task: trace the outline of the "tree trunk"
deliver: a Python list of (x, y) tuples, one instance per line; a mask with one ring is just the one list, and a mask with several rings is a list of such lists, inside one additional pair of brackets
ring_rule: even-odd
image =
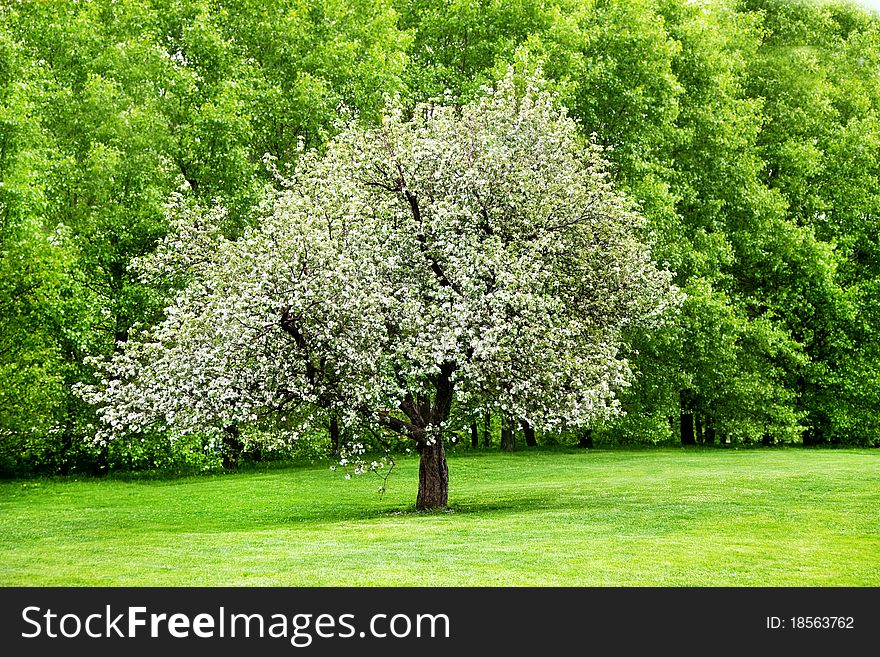
[(520, 419), (520, 424), (524, 432), (525, 441), (527, 446), (533, 447), (537, 446), (534, 428), (525, 420)]
[[(115, 340), (114, 352), (121, 352), (121, 344), (128, 342), (130, 327), (130, 319), (124, 314), (115, 315), (114, 322), (114, 342)], [(117, 278), (121, 281), (125, 273), (123, 269)], [(113, 278), (116, 278), (115, 273)]]
[(710, 419), (705, 419), (703, 424), (704, 426), (703, 432), (704, 440), (705, 444), (710, 445), (714, 445), (716, 440), (716, 432), (713, 421)]
[(483, 447), (488, 448), (492, 447), (491, 424), (491, 413), (487, 411), (485, 414), (484, 419)]
[(340, 442), (340, 430), (338, 418), (336, 414), (332, 414), (329, 421), (329, 435), (332, 451), (338, 454)]
[(680, 417), (681, 427), (681, 445), (695, 445), (694, 424), (694, 419), (693, 414), (682, 412)]
[(238, 426), (234, 424), (225, 428), (221, 452), (224, 469), (234, 470), (238, 468), (241, 453), (243, 445), (240, 439), (240, 432)]
[(580, 436), (578, 444), (579, 448), (593, 448), (593, 442), (592, 429), (587, 428), (583, 431)]
[(504, 419), (502, 420), (501, 437), (501, 449), (504, 451), (513, 451), (515, 448), (515, 435), (513, 428), (508, 420)]
[(61, 475), (66, 476), (70, 474), (71, 468), (72, 448), (73, 444), (71, 415), (69, 412), (68, 419), (62, 432), (59, 453), (59, 471)]
[(680, 440), (682, 445), (692, 445), (696, 444), (694, 428), (694, 417), (693, 413), (694, 401), (694, 394), (692, 390), (680, 390)]
[(808, 418), (812, 426), (808, 427), (802, 434), (802, 441), (804, 446), (813, 446), (822, 444), (826, 442), (826, 438), (824, 428), (826, 424), (824, 417), (819, 417), (817, 413)]
[(400, 407), (410, 420), (409, 430), (411, 436), (416, 442), (420, 456), (418, 493), (416, 503), (417, 509), (422, 510), (446, 508), (448, 501), (448, 469), (443, 439), (438, 429), (448, 420), (451, 410), (453, 395), (453, 387), (452, 376), (455, 370), (455, 364), (448, 362), (441, 365), (440, 371), (434, 380), (436, 392), (432, 401), (428, 395), (420, 394), (407, 394)]
[(92, 466), (92, 474), (95, 476), (105, 476), (109, 471), (109, 443), (105, 443), (100, 447), (95, 461)]
[(471, 443), (471, 447), (475, 449), (479, 447), (479, 433), (476, 421), (472, 421), (470, 425)]
[(700, 415), (695, 413), (694, 418), (694, 424), (695, 438), (697, 443), (703, 444), (704, 440), (704, 434), (703, 430), (704, 424)]
[(439, 436), (433, 444), (425, 444), (420, 447), (419, 482), (416, 506), (419, 510), (446, 508), (448, 501), (448, 470), (445, 452), (442, 440)]

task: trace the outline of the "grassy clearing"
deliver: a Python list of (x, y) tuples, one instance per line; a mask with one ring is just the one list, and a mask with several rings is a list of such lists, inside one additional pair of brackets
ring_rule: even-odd
[(451, 458), (451, 511), (423, 515), (413, 511), (418, 462), (405, 458), (391, 479), (389, 492), (379, 500), (374, 477), (348, 481), (322, 466), (159, 481), (81, 480), (35, 480), (0, 483), (0, 585), (176, 585), (526, 586), (880, 586), (880, 450), (680, 450), (479, 453)]

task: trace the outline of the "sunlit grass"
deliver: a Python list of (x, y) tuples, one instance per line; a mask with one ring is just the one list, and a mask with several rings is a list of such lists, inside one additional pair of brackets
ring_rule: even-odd
[(413, 511), (418, 463), (410, 458), (400, 462), (383, 499), (376, 494), (377, 478), (346, 480), (322, 465), (229, 475), (135, 482), (107, 479), (18, 481), (0, 483), (0, 585), (315, 585), (376, 586), (479, 585), (648, 586), (880, 586), (880, 450), (665, 450), (622, 451), (525, 451), (512, 454), (480, 453), (450, 458), (450, 511), (424, 514)]

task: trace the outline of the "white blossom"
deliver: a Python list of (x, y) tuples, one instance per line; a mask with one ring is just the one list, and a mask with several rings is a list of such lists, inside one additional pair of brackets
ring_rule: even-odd
[[(333, 412), (347, 428), (367, 424), (394, 428), (429, 446), (441, 438), (452, 402), (471, 411), (496, 410), (541, 430), (580, 425), (619, 411), (615, 394), (630, 378), (629, 364), (618, 355), (622, 328), (633, 322), (655, 322), (677, 298), (669, 272), (658, 269), (636, 236), (640, 220), (631, 203), (615, 191), (599, 146), (580, 137), (576, 125), (533, 80), (522, 94), (512, 72), (491, 92), (467, 106), (421, 105), (411, 115), (392, 104), (379, 128), (365, 130), (352, 123), (322, 152), (304, 152), (284, 191), (274, 195), (253, 227), (233, 242), (218, 231), (222, 211), (194, 212), (177, 199), (171, 204), (174, 229), (154, 255), (138, 263), (144, 278), (172, 276), (182, 284), (158, 326), (140, 330), (104, 368), (103, 383), (83, 390), (84, 397), (99, 405), (107, 438), (148, 426), (211, 431), (308, 406), (303, 422), (314, 423)], [(380, 466), (359, 461), (363, 444), (348, 446), (339, 463), (373, 471)]]

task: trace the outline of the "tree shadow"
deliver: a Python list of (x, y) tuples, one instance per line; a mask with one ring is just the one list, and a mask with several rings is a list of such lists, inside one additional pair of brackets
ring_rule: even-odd
[[(401, 506), (389, 509), (377, 510), (375, 514), (366, 514), (377, 518), (457, 515), (471, 515), (476, 514), (526, 512), (545, 510), (548, 505), (548, 498), (539, 496), (530, 496), (505, 499), (495, 499), (490, 501), (476, 500), (462, 500), (456, 501), (444, 508), (431, 510), (419, 510), (413, 505)], [(558, 500), (554, 500), (551, 505), (556, 507), (560, 506)]]

